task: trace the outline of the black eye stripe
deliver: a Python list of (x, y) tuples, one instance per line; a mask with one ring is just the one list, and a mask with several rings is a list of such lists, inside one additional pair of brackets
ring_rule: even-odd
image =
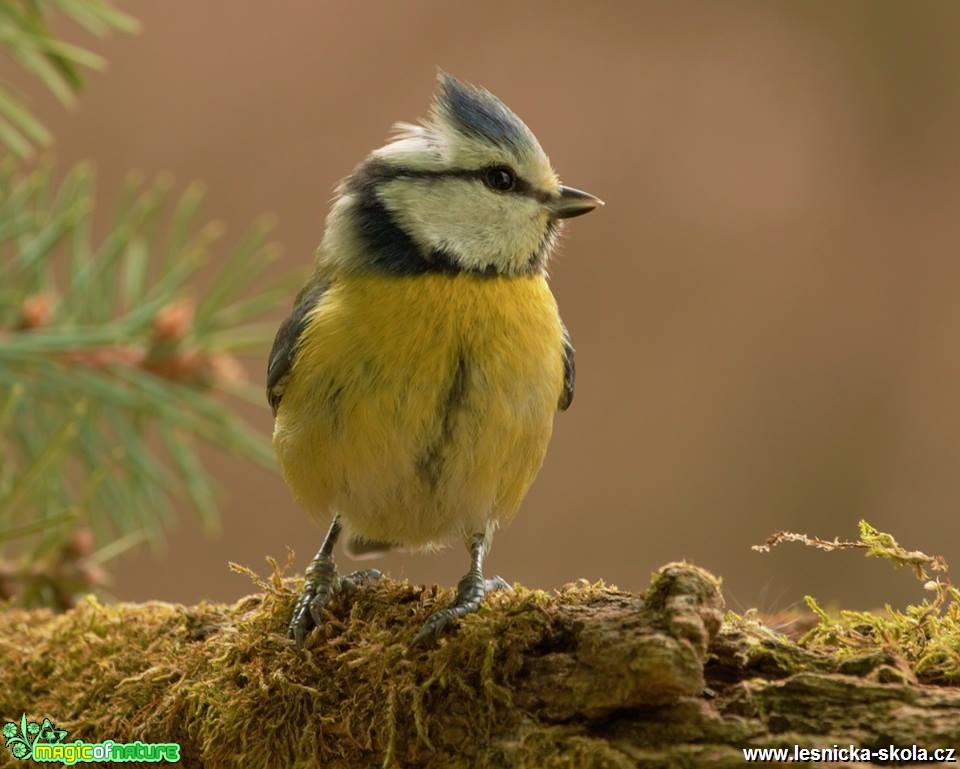
[[(385, 182), (396, 178), (431, 179), (457, 178), (477, 181), (484, 183), (485, 177), (490, 167), (475, 169), (459, 169), (435, 170), (414, 169), (385, 166), (380, 172), (378, 181)], [(514, 185), (512, 189), (501, 194), (514, 194), (531, 198), (543, 204), (551, 199), (551, 195), (536, 188), (526, 180), (514, 172)]]
[[(426, 274), (454, 274), (467, 273), (489, 277), (495, 277), (502, 274), (494, 264), (488, 264), (476, 269), (462, 266), (455, 256), (440, 249), (422, 248), (396, 220), (379, 195), (376, 188), (392, 179), (404, 177), (429, 179), (450, 176), (457, 178), (477, 179), (480, 171), (428, 172), (399, 168), (376, 159), (364, 161), (344, 182), (341, 191), (353, 199), (347, 213), (363, 248), (363, 264), (374, 270), (400, 276), (414, 276)], [(548, 217), (544, 235), (525, 266), (512, 274), (533, 274), (542, 270), (552, 245), (556, 223)]]

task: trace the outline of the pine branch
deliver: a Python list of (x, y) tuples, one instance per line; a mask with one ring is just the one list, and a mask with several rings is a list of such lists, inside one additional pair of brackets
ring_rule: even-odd
[[(56, 15), (69, 19), (94, 36), (102, 37), (111, 31), (136, 32), (140, 26), (134, 18), (118, 10), (112, 0), (6, 0), (0, 4), (0, 46), (12, 60), (37, 79), (65, 106), (72, 106), (77, 92), (83, 84), (82, 69), (102, 70), (106, 65), (103, 58), (87, 49), (62, 40), (49, 30), (49, 20)], [(19, 157), (31, 157), (36, 146), (46, 146), (52, 140), (49, 132), (34, 116), (21, 95), (8, 85), (0, 84), (0, 143)]]
[[(209, 530), (216, 529), (216, 493), (197, 453), (204, 442), (273, 468), (273, 455), (265, 440), (240, 421), (217, 395), (234, 393), (246, 399), (251, 389), (237, 355), (268, 347), (273, 327), (256, 321), (290, 295), (289, 280), (260, 288), (264, 272), (276, 259), (277, 249), (267, 243), (270, 222), (258, 222), (234, 250), (199, 301), (191, 286), (198, 271), (208, 264), (220, 226), (196, 224), (202, 191), (194, 185), (172, 202), (169, 181), (131, 179), (102, 241), (91, 236), (95, 198), (93, 173), (78, 165), (58, 186), (49, 167), (18, 176), (8, 164), (0, 174), (0, 543), (13, 532), (33, 531), (34, 556), (61, 548), (72, 531), (64, 516), (91, 528), (98, 542), (137, 534), (159, 543), (175, 498), (183, 495)], [(29, 528), (46, 520), (39, 533)]]

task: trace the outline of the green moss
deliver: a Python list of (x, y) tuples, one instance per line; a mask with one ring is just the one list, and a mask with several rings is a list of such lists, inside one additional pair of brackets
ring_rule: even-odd
[(419, 620), (427, 616), (434, 602), (452, 600), (452, 593), (385, 580), (358, 600), (336, 599), (325, 626), (313, 634), (304, 653), (298, 653), (284, 631), (300, 581), (285, 579), (277, 568), (267, 582), (253, 576), (263, 591), (228, 606), (205, 604), (189, 607), (160, 603), (104, 605), (92, 596), (66, 614), (11, 609), (0, 615), (0, 659), (5, 680), (0, 695), (0, 713), (47, 714), (74, 739), (143, 739), (182, 742), (184, 756), (202, 759), (204, 766), (231, 767), (345, 765), (368, 765), (371, 755), (384, 765), (430, 766), (434, 757), (484, 752), (494, 733), (504, 731), (504, 721), (518, 718), (511, 706), (510, 682), (521, 672), (523, 651), (547, 636), (550, 607), (559, 601), (585, 603), (610, 591), (602, 585), (572, 585), (553, 600), (544, 593), (518, 587), (513, 593), (492, 596), (482, 611), (461, 621), (455, 644), (446, 639), (429, 651), (413, 653), (407, 648)]
[[(907, 670), (924, 683), (960, 683), (960, 593), (950, 582), (948, 565), (943, 557), (904, 549), (891, 534), (878, 531), (864, 520), (859, 523), (859, 538), (853, 541), (827, 540), (789, 532), (779, 532), (771, 537), (765, 545), (754, 548), (765, 551), (782, 542), (796, 542), (827, 551), (857, 549), (869, 557), (885, 558), (896, 566), (909, 568), (933, 597), (898, 610), (888, 605), (880, 612), (841, 610), (828, 613), (810, 595), (805, 598), (807, 605), (819, 622), (798, 641), (803, 649), (826, 652), (835, 657), (840, 670), (850, 671), (863, 666), (866, 660), (888, 659), (898, 662), (892, 667)], [(895, 675), (888, 670), (883, 676), (889, 678)]]
[(230, 605), (104, 604), (91, 596), (65, 614), (8, 609), (0, 614), (0, 716), (49, 717), (73, 739), (180, 742), (184, 767), (442, 767), (453, 766), (609, 769), (631, 766), (735, 765), (738, 746), (771, 744), (774, 735), (805, 735), (814, 746), (826, 738), (880, 739), (901, 729), (906, 702), (917, 742), (926, 723), (934, 740), (960, 715), (960, 696), (914, 683), (956, 683), (960, 677), (960, 608), (943, 561), (903, 550), (892, 537), (864, 529), (857, 543), (826, 543), (825, 549), (857, 548), (871, 555), (892, 554), (925, 581), (934, 598), (902, 610), (828, 613), (809, 600), (817, 625), (797, 640), (766, 627), (756, 613), (722, 615), (718, 579), (692, 565), (670, 564), (657, 572), (646, 594), (635, 595), (582, 580), (551, 595), (517, 586), (513, 593), (496, 593), (432, 649), (412, 651), (408, 647), (421, 622), (453, 593), (387, 580), (333, 600), (326, 620), (299, 653), (284, 632), (301, 580), (286, 579), (275, 563), (267, 580), (238, 566), (262, 591)]

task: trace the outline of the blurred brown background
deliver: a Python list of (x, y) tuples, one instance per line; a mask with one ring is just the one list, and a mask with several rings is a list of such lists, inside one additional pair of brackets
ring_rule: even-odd
[[(92, 77), (78, 109), (68, 114), (35, 89), (31, 102), (55, 132), (60, 163), (90, 158), (99, 169), (102, 199), (109, 206), (129, 169), (208, 183), (207, 214), (222, 219), (236, 237), (259, 212), (276, 212), (286, 271), (310, 263), (335, 183), (385, 137), (391, 123), (424, 115), (438, 66), (492, 89), (533, 127), (565, 181), (601, 195), (608, 207), (571, 225), (552, 269), (554, 288), (577, 347), (578, 389), (573, 409), (560, 417), (548, 460), (519, 517), (497, 540), (488, 569), (531, 586), (550, 588), (581, 576), (641, 589), (654, 568), (669, 560), (688, 558), (723, 575), (731, 606), (780, 610), (806, 594), (863, 608), (920, 597), (911, 577), (853, 555), (787, 549), (763, 556), (748, 548), (779, 528), (852, 537), (861, 516), (910, 545), (944, 554), (959, 565), (960, 433), (960, 147), (960, 5), (953, 2), (369, 2), (135, 1), (126, 6), (145, 23), (142, 35), (93, 46), (112, 62), (107, 74)], [(224, 457), (212, 462), (224, 489), (223, 536), (206, 541), (190, 516), (183, 515), (165, 553), (130, 555), (117, 566), (116, 595), (131, 599), (231, 599), (251, 589), (247, 580), (227, 572), (228, 559), (263, 569), (263, 556), (294, 545), (301, 570), (323, 535), (296, 507), (279, 477)], [(467, 565), (456, 548), (434, 556), (390, 556), (382, 564), (394, 576), (453, 585)], [(249, 416), (265, 434), (272, 424), (265, 404)], [(251, 363), (251, 377), (262, 382), (264, 359)]]

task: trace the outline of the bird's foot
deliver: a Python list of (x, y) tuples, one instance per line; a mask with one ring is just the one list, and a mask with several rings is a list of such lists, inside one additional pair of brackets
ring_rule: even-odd
[(457, 595), (452, 605), (433, 614), (426, 620), (411, 643), (412, 647), (425, 646), (458, 619), (468, 614), (478, 611), (486, 593), (501, 590), (512, 591), (511, 585), (498, 576), (486, 580), (477, 573), (470, 573), (463, 578), (458, 585)]
[(357, 570), (340, 578), (339, 590), (351, 595), (358, 589), (374, 582), (380, 579), (382, 575), (381, 571), (377, 569), (364, 569), (362, 570)]
[(352, 594), (360, 587), (377, 579), (382, 575), (379, 570), (373, 569), (356, 571), (343, 577), (339, 576), (332, 558), (327, 556), (318, 556), (308, 567), (305, 574), (304, 588), (296, 603), (288, 629), (288, 636), (295, 641), (298, 649), (302, 649), (306, 637), (312, 629), (321, 624), (325, 607), (336, 593), (342, 591)]

